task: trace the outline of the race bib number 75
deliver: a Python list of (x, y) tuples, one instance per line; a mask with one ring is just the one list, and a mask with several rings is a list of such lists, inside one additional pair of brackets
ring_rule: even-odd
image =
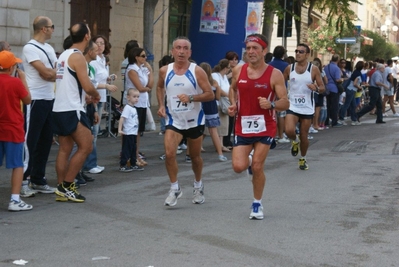
[(242, 116), (241, 119), (241, 123), (242, 133), (245, 134), (258, 133), (265, 132), (266, 130), (266, 126), (265, 122), (264, 115), (254, 115), (250, 116)]

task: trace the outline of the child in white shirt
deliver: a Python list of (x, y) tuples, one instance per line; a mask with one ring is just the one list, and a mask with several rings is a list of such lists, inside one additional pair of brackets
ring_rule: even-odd
[[(122, 152), (120, 162), (120, 166), (119, 170), (122, 172), (140, 171), (144, 170), (144, 168), (136, 164), (137, 137), (139, 122), (136, 108), (134, 106), (139, 101), (140, 93), (137, 89), (131, 88), (127, 92), (126, 99), (127, 97), (127, 103), (124, 108), (120, 119), (118, 127), (118, 131), (122, 136)], [(127, 163), (130, 158), (131, 166), (127, 166)]]

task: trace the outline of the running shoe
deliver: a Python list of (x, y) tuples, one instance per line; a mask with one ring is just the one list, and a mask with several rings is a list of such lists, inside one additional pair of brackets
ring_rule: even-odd
[(125, 165), (126, 166), (121, 166), (119, 169), (120, 172), (130, 172), (134, 170), (129, 167)]
[(11, 199), (9, 203), (8, 210), (11, 211), (25, 211), (30, 210), (34, 207), (33, 206), (28, 204), (21, 200), (18, 202), (12, 199)]
[(295, 157), (296, 156), (298, 155), (299, 151), (299, 142), (292, 141), (291, 150), (291, 155)]
[(262, 220), (264, 217), (263, 211), (263, 207), (261, 203), (255, 202), (253, 204), (252, 202), (250, 217), (249, 215), (249, 219), (253, 219)]
[(164, 205), (167, 206), (175, 206), (177, 203), (177, 199), (181, 197), (182, 195), (182, 190), (180, 188), (177, 190), (171, 189), (169, 190), (169, 194), (165, 201)]
[(219, 161), (224, 162), (228, 160), (227, 157), (226, 157), (223, 155), (218, 155), (218, 157)]
[(299, 169), (302, 170), (307, 170), (309, 169), (306, 159), (302, 158), (300, 159), (299, 160)]
[(50, 186), (46, 184), (47, 185), (37, 185), (33, 183), (31, 183), (31, 185), (32, 189), (40, 193), (49, 194), (55, 193), (56, 189), (57, 188), (51, 187)]
[(200, 204), (204, 203), (205, 199), (204, 194), (204, 185), (202, 184), (200, 188), (194, 188), (193, 191), (193, 198), (192, 203), (196, 204)]
[(134, 166), (130, 166), (130, 170), (135, 171), (142, 171), (145, 169), (141, 166), (136, 165)]
[(79, 193), (76, 189), (76, 186), (74, 182), (67, 187), (64, 186), (64, 183), (59, 184), (55, 192), (56, 195), (61, 197), (65, 197), (69, 200), (74, 201), (72, 202), (77, 202), (81, 203), (85, 201), (85, 197), (80, 194)]
[(29, 187), (29, 181), (27, 180), (25, 181), (23, 181), (22, 184), (20, 192), (20, 196), (23, 197), (34, 197), (37, 192), (37, 191), (34, 190)]

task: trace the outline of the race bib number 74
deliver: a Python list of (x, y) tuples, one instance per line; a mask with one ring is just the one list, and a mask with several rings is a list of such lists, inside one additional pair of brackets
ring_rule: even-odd
[(171, 100), (171, 105), (172, 111), (176, 113), (179, 112), (186, 112), (192, 110), (194, 107), (194, 103), (185, 103), (181, 102), (179, 98), (177, 96), (173, 96)]
[(250, 116), (242, 116), (241, 119), (241, 123), (242, 133), (245, 134), (258, 133), (265, 132), (266, 130), (266, 126), (265, 122), (264, 115), (254, 115)]

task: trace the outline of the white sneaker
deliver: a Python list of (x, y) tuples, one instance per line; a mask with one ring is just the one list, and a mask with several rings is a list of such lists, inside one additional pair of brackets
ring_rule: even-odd
[(395, 117), (399, 117), (399, 113), (394, 113), (393, 116)]
[(204, 185), (202, 184), (200, 188), (194, 188), (193, 191), (193, 198), (192, 203), (195, 204), (200, 204), (204, 203), (205, 199), (204, 194)]
[(262, 220), (264, 217), (263, 211), (263, 207), (261, 203), (254, 203), (256, 202), (252, 203), (250, 217), (249, 215), (249, 219), (255, 219)]
[(347, 123), (343, 120), (339, 120), (337, 121), (343, 125), (347, 125)]
[(318, 130), (314, 129), (314, 128), (312, 125), (309, 129), (309, 133), (318, 133)]
[(178, 146), (178, 149), (184, 150), (188, 149), (187, 148), (186, 144), (183, 143), (182, 145)]
[(227, 157), (226, 157), (223, 155), (218, 155), (218, 157), (219, 161), (224, 162), (228, 160)]
[(352, 121), (351, 124), (353, 126), (358, 126), (362, 124), (358, 121)]
[(175, 206), (177, 203), (177, 199), (181, 197), (182, 195), (182, 191), (180, 187), (178, 190), (169, 189), (169, 194), (165, 201), (164, 205), (167, 206)]
[(34, 197), (37, 192), (37, 191), (30, 188), (29, 186), (29, 182), (27, 181), (23, 181), (22, 184), (20, 192), (20, 196), (23, 197)]
[(103, 166), (96, 165), (98, 166), (96, 167), (102, 171), (106, 170), (105, 169), (105, 167)]
[(388, 114), (384, 113), (381, 115), (384, 117), (388, 117)]
[(183, 152), (183, 150), (177, 149), (176, 154), (179, 155)]
[(88, 172), (92, 174), (98, 174), (102, 172), (104, 170), (99, 169), (101, 168), (95, 167), (91, 169), (88, 171)]
[(30, 210), (34, 207), (33, 206), (28, 204), (21, 200), (18, 202), (12, 199), (11, 199), (9, 203), (8, 210), (11, 211), (25, 211)]
[(278, 142), (279, 143), (290, 143), (290, 140), (284, 136), (284, 137), (279, 139)]

